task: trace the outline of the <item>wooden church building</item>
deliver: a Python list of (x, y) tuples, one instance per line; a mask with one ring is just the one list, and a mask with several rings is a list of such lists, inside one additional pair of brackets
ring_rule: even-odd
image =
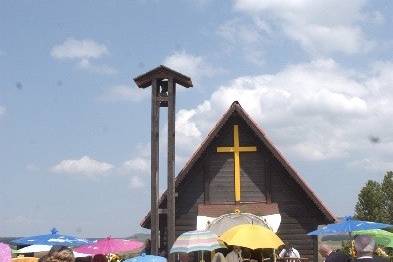
[[(186, 231), (197, 230), (204, 221), (213, 219), (229, 213), (249, 213), (262, 217), (273, 218), (273, 223), (279, 237), (286, 243), (290, 243), (298, 250), (302, 257), (306, 257), (311, 261), (318, 261), (318, 244), (317, 239), (306, 235), (307, 232), (317, 229), (318, 225), (333, 223), (335, 218), (295, 170), (267, 137), (260, 127), (254, 122), (236, 100), (214, 127), (177, 176), (176, 181), (176, 226), (175, 230), (177, 236)], [(164, 211), (160, 215), (160, 246), (166, 248), (166, 215)], [(141, 226), (145, 228), (150, 228), (150, 212), (142, 221)], [(166, 210), (166, 191), (160, 198), (160, 209)]]

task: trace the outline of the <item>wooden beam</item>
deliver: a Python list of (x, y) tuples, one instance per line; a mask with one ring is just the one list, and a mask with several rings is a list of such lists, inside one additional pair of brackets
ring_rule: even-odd
[(176, 91), (174, 79), (169, 77), (168, 82), (168, 157), (167, 155), (168, 162), (168, 166), (167, 189), (168, 187), (167, 196), (167, 234), (168, 262), (174, 262), (176, 257), (172, 254), (169, 254), (169, 251), (175, 241), (175, 111)]
[(269, 155), (267, 155), (267, 157), (265, 160), (265, 187), (266, 201), (268, 204), (272, 203), (272, 183), (271, 170), (272, 170), (270, 166), (271, 161)]
[(316, 236), (312, 236), (313, 240), (313, 261), (318, 261), (318, 251), (319, 253), (318, 248), (319, 250), (318, 243), (318, 237)]
[(159, 106), (159, 102), (157, 101), (158, 91), (157, 79), (152, 79), (152, 87), (151, 128), (151, 251), (152, 255), (158, 255), (159, 243), (159, 212), (158, 208), (159, 172), (159, 112), (160, 108)]
[(161, 214), (167, 214), (168, 213), (167, 209), (158, 209), (158, 213)]
[[(210, 182), (209, 173), (206, 171), (208, 171), (208, 167), (204, 164), (203, 165), (201, 170), (203, 174), (204, 192), (204, 204), (210, 204), (210, 188), (209, 186)], [(202, 163), (207, 163), (206, 162), (206, 155), (202, 161)]]

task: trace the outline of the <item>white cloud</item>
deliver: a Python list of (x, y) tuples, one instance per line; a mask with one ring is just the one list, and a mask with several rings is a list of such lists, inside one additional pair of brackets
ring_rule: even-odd
[(249, 23), (242, 21), (239, 19), (235, 19), (228, 21), (218, 27), (217, 34), (225, 39), (225, 48), (230, 52), (234, 50), (241, 51), (247, 60), (257, 65), (261, 65), (264, 64), (264, 52), (262, 47), (265, 42), (264, 34), (270, 34), (272, 30), (267, 23), (259, 19), (253, 19), (254, 23)]
[(129, 185), (131, 189), (139, 189), (145, 187), (150, 177), (150, 144), (139, 144), (135, 149), (136, 154), (134, 154), (134, 157), (124, 162), (119, 169), (119, 174), (130, 176)]
[(77, 65), (78, 68), (91, 72), (101, 74), (112, 75), (117, 73), (117, 71), (113, 68), (107, 65), (103, 64), (95, 64), (91, 63), (88, 59), (85, 58), (80, 61), (79, 62)]
[(372, 158), (364, 158), (366, 159), (355, 160), (349, 163), (349, 167), (352, 167), (375, 172), (384, 173), (388, 171), (392, 171), (393, 169), (393, 161), (389, 160), (384, 160)]
[(363, 51), (367, 51), (373, 44), (365, 40), (365, 36), (360, 27), (337, 26), (333, 27), (321, 25), (302, 25), (301, 30), (296, 26), (288, 26), (286, 29), (286, 33), (293, 39), (299, 42), (305, 50), (314, 54), (323, 53), (335, 52), (337, 51), (348, 54), (354, 54)]
[(63, 160), (59, 163), (51, 168), (52, 172), (58, 173), (75, 174), (81, 175), (89, 177), (93, 177), (103, 175), (112, 169), (113, 169), (113, 165), (105, 162), (100, 162), (87, 156), (83, 156), (80, 160)]
[(276, 28), (282, 31), (291, 39), (296, 41), (308, 52), (315, 55), (336, 52), (347, 54), (352, 54), (367, 51), (375, 44), (367, 38), (360, 26), (361, 22), (374, 21), (377, 23), (383, 23), (383, 17), (380, 13), (374, 12), (371, 16), (366, 12), (365, 7), (366, 1), (350, 0), (344, 2), (337, 0), (328, 1), (320, 0), (316, 0), (312, 1), (308, 0), (297, 1), (285, 0), (276, 1), (272, 0), (235, 0), (234, 4), (234, 8), (251, 16), (262, 20), (271, 28)]
[[(184, 155), (190, 155), (189, 148), (195, 148), (212, 128), (213, 124), (228, 108), (233, 101), (238, 100), (243, 107), (267, 132), (274, 142), (285, 154), (289, 154), (291, 159), (299, 159), (311, 161), (349, 158), (353, 159), (366, 157), (372, 152), (380, 157), (393, 156), (393, 150), (389, 151), (387, 147), (382, 146), (393, 141), (393, 123), (391, 119), (393, 108), (389, 105), (393, 104), (393, 91), (390, 87), (393, 83), (393, 78), (390, 73), (393, 68), (393, 64), (385, 62), (376, 64), (373, 71), (370, 75), (360, 75), (345, 70), (332, 60), (316, 60), (309, 63), (290, 66), (275, 74), (266, 74), (240, 77), (233, 80), (227, 85), (221, 87), (212, 94), (210, 98), (203, 102), (195, 108), (187, 110), (180, 110), (177, 114), (176, 139), (178, 143), (178, 153)], [(383, 142), (377, 149), (369, 140), (370, 135), (379, 135)]]
[(207, 63), (203, 57), (199, 56), (195, 56), (191, 54), (187, 53), (184, 50), (179, 52), (175, 52), (165, 58), (163, 64), (175, 70), (185, 74), (189, 76), (193, 79), (199, 80), (205, 77), (212, 77), (218, 73), (222, 72), (222, 69), (216, 68)]
[(63, 60), (77, 60), (77, 68), (91, 72), (101, 74), (113, 74), (117, 73), (115, 69), (107, 65), (103, 64), (99, 64), (91, 63), (92, 59), (98, 59), (104, 56), (110, 54), (107, 48), (104, 44), (100, 44), (92, 40), (88, 39), (78, 40), (73, 38), (69, 38), (61, 44), (54, 46), (51, 51), (51, 56), (56, 59)]
[(150, 159), (149, 159), (146, 157), (138, 156), (123, 163), (123, 167), (129, 170), (131, 170), (144, 173), (148, 173), (150, 169)]
[(5, 114), (6, 110), (6, 108), (5, 107), (0, 105), (0, 117)]
[(139, 176), (135, 176), (135, 175), (131, 177), (129, 186), (130, 186), (131, 189), (139, 189), (144, 187), (145, 185), (145, 184), (141, 177)]
[(381, 25), (385, 23), (385, 18), (379, 11), (376, 11), (372, 12), (369, 16), (368, 20), (373, 23), (377, 25)]
[(109, 53), (106, 46), (98, 43), (92, 40), (87, 39), (81, 40), (77, 40), (72, 38), (68, 38), (65, 42), (59, 45), (54, 46), (51, 51), (52, 56), (57, 59), (82, 59), (99, 58)]
[(109, 88), (104, 91), (104, 93), (100, 95), (98, 99), (102, 101), (112, 102), (123, 101), (128, 101), (137, 102), (142, 100), (146, 98), (150, 93), (143, 89), (132, 86), (122, 85), (118, 85)]

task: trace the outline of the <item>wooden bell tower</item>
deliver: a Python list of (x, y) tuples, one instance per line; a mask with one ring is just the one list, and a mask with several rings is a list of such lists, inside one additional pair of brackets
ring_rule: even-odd
[[(175, 240), (175, 112), (176, 90), (176, 84), (189, 88), (193, 86), (191, 78), (162, 65), (153, 69), (133, 79), (139, 88), (146, 88), (152, 85), (151, 108), (151, 253), (158, 256), (159, 240), (159, 208), (158, 203), (159, 195), (159, 131), (160, 107), (168, 107), (168, 146), (167, 157), (168, 161), (167, 166), (167, 209), (165, 213), (167, 214), (167, 243), (168, 253)], [(169, 256), (169, 261), (174, 261), (173, 256)]]

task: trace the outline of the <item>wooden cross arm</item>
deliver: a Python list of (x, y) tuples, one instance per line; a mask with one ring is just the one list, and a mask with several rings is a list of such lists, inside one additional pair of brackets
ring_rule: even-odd
[[(254, 146), (241, 146), (243, 147), (238, 147), (238, 151), (241, 152), (256, 152), (257, 150), (258, 149)], [(235, 148), (233, 147), (218, 147), (217, 150), (217, 152), (222, 153), (231, 153), (235, 152)]]

